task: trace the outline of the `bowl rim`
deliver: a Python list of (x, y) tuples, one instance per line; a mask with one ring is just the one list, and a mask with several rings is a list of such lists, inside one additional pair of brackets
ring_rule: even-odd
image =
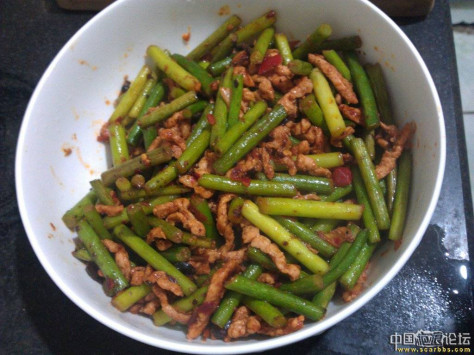
[(22, 165), (26, 132), (38, 97), (49, 77), (70, 46), (85, 32), (103, 17), (114, 9), (134, 0), (118, 0), (97, 14), (84, 24), (64, 45), (51, 62), (39, 81), (30, 99), (23, 118), (16, 149), (15, 172), (16, 195), (21, 218), (30, 243), (38, 259), (49, 276), (64, 294), (80, 308), (96, 320), (110, 328), (137, 341), (160, 348), (188, 353), (203, 354), (211, 353), (220, 354), (234, 354), (268, 350), (287, 345), (321, 333), (353, 314), (380, 292), (396, 275), (409, 259), (419, 244), (426, 230), (435, 209), (440, 193), (444, 175), (446, 155), (446, 136), (443, 112), (437, 90), (427, 67), (418, 51), (404, 32), (381, 10), (367, 0), (358, 0), (387, 22), (391, 29), (396, 32), (410, 49), (427, 79), (431, 95), (434, 99), (438, 113), (437, 120), (440, 130), (440, 140), (439, 145), (440, 153), (438, 170), (433, 194), (421, 223), (412, 241), (385, 275), (366, 292), (355, 300), (345, 309), (325, 321), (318, 322), (297, 332), (274, 338), (262, 340), (257, 343), (230, 343), (222, 345), (209, 345), (205, 343), (189, 342), (190, 343), (177, 342), (145, 335), (103, 315), (76, 295), (52, 266), (41, 247), (27, 212), (24, 197), (24, 191)]

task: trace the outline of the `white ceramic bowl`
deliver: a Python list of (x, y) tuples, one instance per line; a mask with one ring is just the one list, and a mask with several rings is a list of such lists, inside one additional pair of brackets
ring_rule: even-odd
[[(220, 0), (123, 0), (115, 3), (99, 14), (74, 35), (52, 62), (36, 88), (25, 114), (18, 143), (16, 165), (16, 184), (20, 211), (27, 234), (39, 260), (59, 288), (75, 303), (94, 318), (117, 331), (144, 343), (185, 353), (242, 353), (266, 350), (288, 344), (320, 333), (347, 317), (364, 305), (392, 279), (411, 255), (421, 240), (438, 199), (445, 163), (445, 133), (441, 107), (432, 79), (418, 52), (399, 28), (378, 9), (365, 0), (242, 0), (235, 2)], [(334, 29), (333, 38), (356, 34), (363, 38), (363, 52), (368, 62), (380, 62), (384, 68), (399, 125), (414, 120), (418, 127), (414, 143), (414, 172), (410, 206), (402, 246), (397, 250), (387, 244), (377, 255), (368, 280), (369, 286), (354, 302), (347, 304), (337, 302), (331, 305), (323, 321), (307, 324), (301, 331), (281, 337), (264, 340), (245, 339), (229, 343), (218, 341), (187, 341), (183, 332), (154, 326), (149, 319), (119, 312), (113, 308), (99, 285), (88, 276), (83, 265), (71, 256), (74, 235), (61, 222), (61, 215), (89, 190), (89, 182), (108, 166), (104, 146), (95, 140), (101, 125), (113, 111), (112, 104), (125, 75), (134, 76), (144, 61), (145, 50), (150, 43), (185, 54), (217, 27), (225, 19), (217, 13), (223, 5), (228, 5), (231, 13), (239, 14), (245, 23), (272, 8), (278, 13), (277, 29), (296, 39), (303, 39), (321, 23), (330, 23)], [(189, 44), (184, 44), (180, 35), (188, 30), (189, 25), (192, 33)], [(72, 148), (72, 154), (66, 158), (63, 151)], [(37, 187), (45, 182), (45, 190)]]

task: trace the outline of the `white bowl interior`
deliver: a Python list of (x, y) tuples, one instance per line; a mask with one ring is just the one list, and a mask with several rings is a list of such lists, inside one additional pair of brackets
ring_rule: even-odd
[[(303, 0), (292, 2), (284, 0), (261, 1), (243, 0), (238, 2), (185, 0), (124, 0), (114, 4), (94, 18), (67, 43), (47, 70), (34, 93), (25, 115), (18, 144), (16, 167), (16, 177), (19, 205), (25, 228), (35, 252), (48, 273), (68, 297), (97, 320), (126, 335), (152, 345), (189, 353), (236, 353), (265, 350), (290, 343), (319, 333), (351, 314), (368, 301), (398, 272), (417, 246), (426, 228), (438, 198), (444, 168), (445, 152), (445, 137), (441, 106), (431, 78), (418, 53), (398, 28), (384, 15), (368, 2), (356, 0)], [(143, 64), (146, 47), (153, 43), (184, 55), (225, 20), (217, 12), (226, 5), (246, 22), (270, 9), (276, 10), (278, 15), (277, 30), (288, 34), (291, 39), (303, 39), (321, 23), (329, 23), (334, 28), (333, 38), (357, 34), (363, 38), (363, 52), (368, 62), (380, 62), (384, 67), (398, 124), (414, 120), (418, 127), (414, 144), (414, 173), (409, 212), (402, 246), (397, 250), (388, 245), (374, 257), (378, 260), (369, 275), (369, 286), (359, 298), (349, 304), (336, 303), (331, 305), (324, 320), (306, 326), (301, 331), (282, 337), (265, 340), (246, 339), (231, 343), (210, 340), (189, 342), (181, 331), (155, 327), (150, 320), (129, 314), (122, 314), (113, 308), (99, 285), (88, 276), (83, 265), (72, 257), (74, 234), (63, 225), (60, 216), (89, 190), (89, 182), (108, 166), (104, 146), (95, 140), (101, 126), (113, 110), (112, 104), (126, 75), (133, 78)], [(191, 39), (187, 45), (180, 38), (190, 25)], [(42, 182), (46, 183), (47, 191), (37, 187)], [(71, 147), (72, 153), (66, 157), (63, 151)]]

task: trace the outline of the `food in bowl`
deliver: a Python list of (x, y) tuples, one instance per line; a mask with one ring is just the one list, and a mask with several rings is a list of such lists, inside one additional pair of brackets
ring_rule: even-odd
[(290, 43), (284, 33), (275, 33), (276, 12), (270, 11), (242, 27), (238, 16), (232, 16), (188, 55), (170, 54), (156, 45), (148, 46), (147, 57), (155, 66), (145, 64), (133, 81), (124, 83), (114, 111), (98, 138), (110, 145), (113, 167), (91, 182), (92, 190), (62, 217), (65, 224), (79, 233), (78, 246), (73, 255), (96, 266), (106, 294), (113, 296), (112, 303), (118, 310), (149, 315), (156, 325), (179, 323), (187, 325), (187, 339), (218, 337), (230, 340), (257, 334), (271, 336), (283, 335), (302, 329), (305, 319), (316, 321), (324, 317), (325, 310), (339, 287), (344, 301), (350, 302), (362, 291), (371, 255), (384, 238), (399, 242), (403, 233), (411, 174), (411, 155), (408, 149), (416, 125), (407, 122), (401, 129), (395, 126), (380, 64), (362, 66), (355, 51), (362, 45), (359, 36), (329, 39), (333, 28), (323, 23), (302, 43)]

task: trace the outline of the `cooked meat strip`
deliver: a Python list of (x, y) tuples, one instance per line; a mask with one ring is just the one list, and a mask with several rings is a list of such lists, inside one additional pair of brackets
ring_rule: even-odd
[(103, 239), (102, 242), (107, 249), (110, 253), (114, 254), (116, 263), (122, 273), (127, 280), (130, 280), (131, 266), (128, 253), (124, 247), (120, 244), (116, 243), (109, 239)]
[(142, 313), (150, 316), (154, 314), (159, 308), (160, 307), (160, 303), (158, 299), (155, 299), (157, 300), (147, 302), (146, 304), (139, 309), (139, 313)]
[(271, 285), (275, 285), (278, 279), (278, 275), (274, 274), (276, 273), (264, 272), (258, 277), (257, 281), (265, 283)]
[(268, 152), (265, 148), (261, 148), (261, 157), (263, 166), (263, 170), (265, 174), (268, 179), (273, 179), (274, 175), (274, 169), (270, 156)]
[[(263, 162), (262, 157), (262, 148), (254, 148), (246, 157), (238, 162), (235, 167), (229, 170), (225, 175), (235, 181), (242, 181), (248, 179), (247, 174), (253, 171), (260, 172), (264, 170)], [(267, 159), (266, 164), (270, 164)]]
[(160, 301), (162, 311), (175, 321), (182, 324), (187, 324), (191, 316), (187, 314), (179, 312), (179, 311), (169, 304), (167, 296), (165, 292), (158, 286), (154, 285), (152, 288), (153, 293), (155, 294)]
[(191, 259), (187, 262), (194, 268), (196, 276), (197, 275), (208, 275), (211, 271), (210, 262), (208, 261), (198, 260), (194, 260), (193, 256)]
[(376, 136), (375, 139), (376, 143), (383, 149), (386, 150), (390, 149), (391, 145), (391, 143), (385, 139), (381, 137)]
[(295, 175), (297, 172), (297, 167), (295, 161), (293, 160), (291, 154), (290, 156), (274, 157), (275, 164), (276, 163), (281, 164), (287, 167), (289, 175)]
[(225, 240), (225, 244), (219, 249), (222, 251), (231, 251), (234, 247), (234, 241), (235, 237), (232, 225), (228, 218), (228, 205), (232, 199), (237, 196), (233, 194), (224, 194), (220, 196), (217, 208), (216, 226), (219, 233), (223, 236)]
[(144, 283), (146, 278), (146, 268), (142, 266), (137, 266), (131, 269), (130, 283), (132, 286), (136, 286), (140, 285)]
[(219, 90), (220, 97), (222, 98), (225, 103), (227, 107), (229, 107), (231, 98), (231, 89), (229, 88), (221, 87)]
[(323, 168), (318, 166), (314, 160), (308, 156), (303, 155), (299, 154), (296, 159), (296, 166), (298, 171), (302, 171), (311, 174), (309, 175), (326, 177), (330, 178), (331, 177), (331, 173), (329, 169)]
[(251, 91), (250, 89), (243, 87), (242, 101), (247, 103), (252, 103), (258, 101), (260, 101), (260, 95), (255, 91)]
[(141, 162), (146, 166), (151, 166), (151, 161), (146, 153), (144, 153), (140, 155)]
[(205, 228), (203, 224), (198, 220), (195, 217), (191, 212), (187, 211), (188, 212), (176, 212), (171, 214), (166, 217), (166, 221), (173, 224), (177, 222), (181, 223), (185, 229), (187, 229), (193, 234), (197, 236), (205, 236)]
[(153, 210), (153, 214), (159, 218), (164, 218), (171, 213), (173, 213), (181, 210), (182, 209), (188, 209), (189, 207), (189, 200), (184, 198), (180, 198), (166, 203), (155, 206)]
[(397, 159), (399, 158), (403, 151), (403, 150), (408, 143), (411, 137), (414, 133), (416, 129), (415, 123), (406, 123), (400, 132), (392, 149), (390, 150), (386, 150), (383, 154), (380, 162), (375, 169), (377, 177), (380, 180), (386, 176), (395, 168)]
[(318, 201), (321, 200), (321, 197), (314, 193), (310, 193), (308, 194), (302, 195), (300, 194), (293, 197), (293, 198), (297, 199), (310, 200)]
[(240, 161), (234, 168), (229, 171), (229, 177), (234, 180), (241, 180), (242, 178), (246, 178), (248, 173), (252, 171), (260, 172), (263, 171), (268, 178), (271, 179), (274, 177), (274, 169), (272, 164), (270, 155), (265, 147), (259, 147), (253, 149), (247, 156), (246, 158)]
[(157, 284), (161, 289), (166, 290), (171, 292), (177, 296), (183, 296), (183, 292), (181, 288), (172, 277), (168, 275), (163, 271), (155, 271), (148, 275), (146, 281), (153, 284)]
[(356, 298), (361, 294), (365, 287), (365, 282), (366, 284), (368, 270), (370, 263), (368, 263), (365, 268), (352, 290), (346, 290), (342, 293), (342, 297), (345, 302), (350, 302)]
[(296, 100), (303, 97), (308, 94), (312, 92), (313, 88), (313, 85), (310, 79), (306, 77), (303, 77), (296, 86), (292, 87), (282, 98), (278, 100), (279, 104), (283, 105), (290, 119), (291, 118), (295, 118), (297, 115), (298, 109)]
[(264, 323), (262, 323), (260, 330), (256, 333), (263, 334), (269, 336), (282, 336), (300, 330), (304, 325), (305, 316), (301, 315), (293, 318), (289, 318), (285, 327), (281, 328), (274, 328)]
[(292, 135), (299, 139), (308, 141), (310, 148), (310, 152), (316, 154), (325, 152), (327, 149), (327, 139), (324, 134), (321, 128), (313, 125), (308, 119), (303, 118), (297, 123), (291, 121), (287, 122), (286, 126), (290, 129)]
[(192, 234), (199, 236), (205, 236), (205, 228), (203, 224), (189, 211), (190, 203), (189, 199), (185, 198), (181, 198), (159, 205), (155, 206), (153, 210), (153, 214), (159, 218), (165, 218), (169, 222), (180, 222), (183, 226), (185, 228), (191, 231)]
[(388, 125), (382, 122), (380, 122), (380, 127), (390, 138), (389, 142), (394, 143), (399, 134), (399, 132), (398, 128), (394, 125)]
[(348, 103), (353, 104), (357, 104), (358, 100), (351, 83), (346, 79), (342, 75), (333, 65), (326, 61), (322, 55), (316, 54), (308, 54), (308, 61), (312, 64), (318, 67), (321, 71), (333, 84), (336, 89), (340, 94)]
[(158, 133), (159, 137), (165, 142), (169, 142), (177, 146), (183, 151), (186, 149), (186, 143), (184, 138), (179, 135), (176, 131), (170, 128), (163, 128), (165, 129), (160, 129)]
[(191, 127), (190, 118), (184, 116), (183, 111), (179, 111), (174, 113), (171, 117), (165, 120), (163, 124), (166, 129), (171, 129), (184, 140), (188, 138), (191, 132)]
[(107, 120), (101, 127), (99, 134), (97, 138), (97, 141), (102, 142), (109, 142), (110, 135), (109, 132), (108, 125), (109, 127), (109, 123)]
[(224, 284), (227, 279), (240, 270), (240, 262), (237, 260), (228, 260), (221, 268), (215, 272), (210, 281), (209, 288), (203, 303), (195, 309), (191, 318), (188, 323), (188, 328), (187, 339), (195, 339), (201, 334), (207, 325), (212, 314), (216, 310), (225, 291)]
[(160, 251), (164, 251), (170, 248), (173, 244), (171, 241), (167, 240), (157, 240), (155, 243), (156, 248)]
[(300, 267), (295, 264), (288, 264), (285, 257), (283, 252), (279, 248), (276, 244), (272, 243), (268, 238), (261, 235), (259, 229), (254, 226), (250, 225), (245, 225), (242, 230), (242, 238), (243, 242), (249, 244), (254, 247), (260, 250), (266, 254), (270, 256), (270, 257), (277, 267), (279, 271), (289, 276), (291, 280), (295, 280), (299, 277), (300, 273)]
[(109, 216), (116, 216), (120, 214), (121, 214), (124, 209), (124, 205), (115, 205), (109, 206), (111, 205), (96, 204), (95, 207), (96, 211), (101, 214)]
[(271, 83), (273, 87), (277, 89), (283, 93), (286, 93), (290, 91), (294, 85), (293, 80), (294, 75), (288, 67), (284, 65), (278, 65), (273, 72), (268, 75), (267, 76)]
[(344, 104), (340, 104), (338, 107), (344, 117), (353, 122), (360, 125), (364, 125), (364, 118), (363, 120), (362, 112), (360, 108), (352, 107), (348, 105)]
[(249, 56), (246, 50), (242, 50), (242, 51), (237, 52), (232, 59), (232, 65), (235, 67), (239, 67), (244, 68), (248, 66), (249, 62)]
[(186, 148), (186, 140), (189, 136), (191, 132), (191, 125), (188, 118), (184, 117), (181, 111), (171, 116), (164, 124), (165, 128), (159, 128), (157, 132), (158, 134), (147, 149), (148, 152), (160, 147), (169, 147), (174, 157), (179, 158), (182, 153)]
[(353, 134), (355, 131), (353, 127), (349, 126), (347, 126), (344, 130), (344, 132), (338, 137), (331, 137), (330, 141), (332, 145), (340, 148), (343, 146), (342, 141), (342, 140), (348, 136)]
[(258, 94), (261, 99), (269, 101), (273, 101), (275, 97), (275, 93), (271, 82), (267, 77), (259, 75), (254, 75), (252, 78), (254, 82), (258, 84)]
[(293, 146), (291, 149), (292, 156), (293, 155), (303, 154), (307, 154), (311, 153), (311, 148), (309, 143), (307, 140), (303, 140), (298, 143), (298, 144)]
[(149, 232), (146, 237), (146, 241), (149, 245), (150, 244), (154, 242), (156, 247), (159, 251), (163, 251), (168, 249), (172, 246), (172, 242), (166, 239), (166, 236), (160, 227), (153, 227)]
[(330, 244), (337, 248), (339, 248), (342, 243), (347, 241), (351, 243), (354, 239), (354, 235), (351, 233), (350, 229), (345, 226), (340, 226), (342, 227), (338, 227), (333, 230), (329, 232), (325, 233), (318, 231), (319, 236)]
[(166, 236), (162, 229), (159, 227), (153, 227), (148, 233), (146, 237), (146, 241), (149, 245), (150, 244), (157, 239), (166, 239)]
[(214, 173), (214, 171), (212, 167), (212, 165), (217, 158), (217, 157), (216, 153), (208, 151), (206, 151), (203, 157), (199, 160), (194, 169), (194, 174), (198, 176), (199, 177), (205, 174), (210, 174)]
[(212, 190), (209, 190), (203, 187), (198, 184), (198, 179), (197, 179), (192, 175), (184, 175), (179, 177), (179, 182), (183, 185), (187, 187), (192, 188), (196, 194), (206, 199), (208, 199), (212, 197), (214, 193)]
[(261, 328), (261, 324), (257, 317), (253, 316), (250, 316), (250, 312), (246, 306), (239, 306), (235, 311), (233, 315), (232, 320), (228, 329), (227, 330), (227, 335), (229, 339), (235, 339), (249, 336), (256, 333)]
[(290, 129), (285, 126), (278, 126), (270, 132), (269, 136), (273, 139), (269, 142), (262, 143), (262, 147), (263, 146), (268, 149), (279, 150), (286, 150), (291, 149), (292, 145), (290, 139), (289, 140), (290, 134)]
[(205, 258), (208, 263), (214, 263), (218, 260), (223, 260), (227, 261), (232, 260), (239, 260), (241, 263), (246, 257), (246, 248), (241, 249), (232, 251), (228, 251), (225, 245), (217, 249), (210, 249), (200, 248), (196, 250), (196, 254), (201, 256)]
[(243, 82), (245, 87), (254, 87), (255, 85), (255, 83), (251, 76), (248, 72), (246, 68), (242, 66), (235, 66), (233, 70), (233, 74), (235, 75), (239, 75), (239, 74), (243, 75)]

